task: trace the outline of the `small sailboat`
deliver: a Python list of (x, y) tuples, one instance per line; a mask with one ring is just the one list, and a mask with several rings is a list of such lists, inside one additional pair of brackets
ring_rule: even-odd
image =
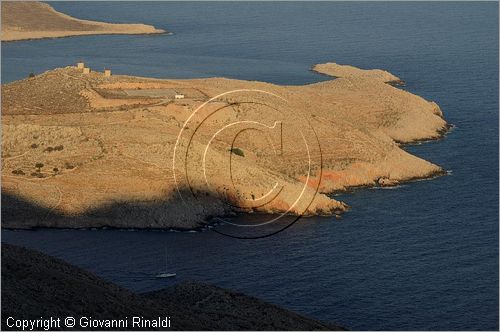
[(159, 278), (171, 278), (176, 277), (176, 273), (168, 272), (168, 263), (167, 248), (165, 248), (165, 270), (164, 272), (160, 272), (154, 277)]

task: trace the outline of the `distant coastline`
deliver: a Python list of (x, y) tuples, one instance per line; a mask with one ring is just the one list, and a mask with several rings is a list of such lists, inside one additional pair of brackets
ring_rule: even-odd
[(39, 2), (14, 2), (10, 1), (1, 3), (2, 14), (1, 41), (13, 41), (37, 39), (88, 35), (111, 34), (154, 34), (165, 33), (165, 30), (155, 28), (154, 26), (143, 24), (121, 24), (109, 23), (78, 19), (59, 12), (47, 4)]

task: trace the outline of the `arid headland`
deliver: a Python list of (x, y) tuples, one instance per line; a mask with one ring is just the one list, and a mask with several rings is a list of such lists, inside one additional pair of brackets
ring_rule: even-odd
[[(387, 83), (402, 80), (384, 71), (367, 71), (348, 66), (326, 64), (315, 66), (315, 70), (338, 77), (328, 81), (302, 86), (282, 86), (261, 82), (219, 78), (180, 80), (156, 79), (116, 75), (112, 76), (71, 66), (52, 70), (30, 78), (2, 85), (2, 121), (3, 149), (2, 188), (4, 196), (3, 228), (57, 227), (195, 228), (205, 224), (209, 217), (240, 212), (252, 212), (278, 214), (324, 215), (341, 214), (348, 206), (325, 194), (362, 186), (392, 186), (404, 181), (430, 177), (444, 173), (442, 168), (405, 151), (400, 144), (440, 138), (448, 126), (438, 105)], [(257, 121), (263, 129), (233, 131), (237, 124)]]
[(77, 19), (54, 10), (51, 6), (45, 3), (30, 1), (2, 1), (1, 6), (2, 12), (1, 19), (1, 41), (7, 41), (74, 36), (83, 35), (110, 34), (152, 34), (166, 32), (150, 25), (140, 24), (119, 24), (99, 22), (87, 20)]

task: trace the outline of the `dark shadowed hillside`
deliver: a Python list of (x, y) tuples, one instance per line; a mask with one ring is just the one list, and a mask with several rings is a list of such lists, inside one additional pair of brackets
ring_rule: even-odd
[(92, 317), (96, 319), (121, 319), (125, 317), (140, 316), (151, 319), (170, 316), (173, 330), (322, 330), (343, 328), (313, 320), (249, 296), (206, 284), (192, 282), (182, 283), (170, 288), (145, 294), (136, 294), (99, 278), (94, 275), (60, 260), (32, 250), (6, 244), (2, 244), (2, 270), (1, 274), (2, 306), (2, 330), (7, 330), (6, 319), (11, 316), (20, 319), (36, 319), (40, 317), (74, 317), (78, 320), (80, 316)]

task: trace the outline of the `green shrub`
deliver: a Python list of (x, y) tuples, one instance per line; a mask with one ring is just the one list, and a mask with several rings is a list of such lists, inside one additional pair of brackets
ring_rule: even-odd
[(36, 163), (35, 166), (38, 170), (38, 172), (41, 172), (41, 168), (45, 165), (42, 163)]
[(229, 151), (234, 154), (239, 156), (243, 157), (245, 156), (243, 150), (242, 150), (239, 148), (231, 148)]
[(54, 147), (48, 146), (44, 151), (48, 152), (57, 151), (61, 151), (65, 148), (64, 147), (63, 145), (58, 145)]
[(34, 78), (35, 76), (35, 75), (32, 71), (29, 75), (29, 78)]
[(31, 148), (34, 149), (38, 148), (38, 144), (33, 144), (32, 143)]

